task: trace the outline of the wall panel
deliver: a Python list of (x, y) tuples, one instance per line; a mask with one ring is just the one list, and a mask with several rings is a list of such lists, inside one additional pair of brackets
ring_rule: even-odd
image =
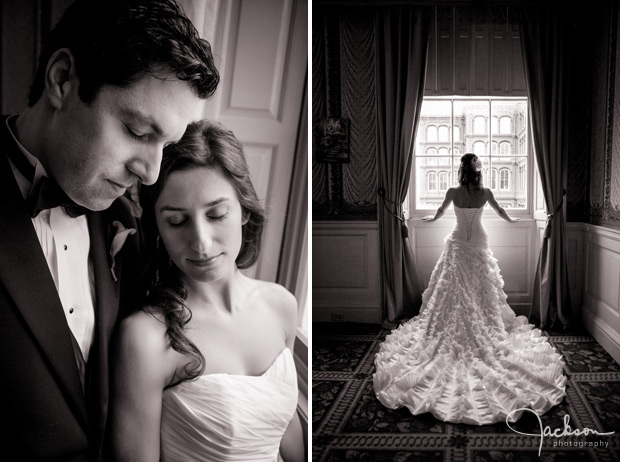
[(594, 225), (582, 225), (585, 230), (584, 235), (585, 253), (584, 258), (585, 262), (583, 266), (584, 294), (582, 310), (584, 326), (596, 339), (616, 360), (620, 362), (620, 231)]
[(313, 222), (312, 280), (313, 290), (313, 321), (345, 321), (381, 323), (381, 277), (379, 235), (378, 224), (366, 222)]

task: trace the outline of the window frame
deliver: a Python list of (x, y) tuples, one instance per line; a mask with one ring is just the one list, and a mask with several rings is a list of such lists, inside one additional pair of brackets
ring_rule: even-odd
[[(526, 197), (524, 208), (511, 208), (507, 209), (510, 215), (524, 219), (533, 219), (535, 210), (535, 189), (536, 161), (533, 151), (532, 135), (530, 127), (529, 118), (526, 113), (524, 122), (527, 133), (525, 150), (527, 159), (527, 166), (525, 179), (526, 183), (525, 193)], [(424, 100), (441, 101), (449, 101), (453, 104), (457, 101), (488, 101), (490, 110), (485, 131), (485, 148), (490, 149), (490, 143), (495, 138), (501, 139), (502, 133), (493, 133), (491, 122), (492, 102), (497, 101), (524, 101), (529, 105), (529, 99), (525, 96), (506, 97), (494, 96), (464, 96), (452, 95), (450, 96), (425, 96)], [(416, 156), (414, 151), (410, 179), (410, 184), (407, 199), (407, 216), (414, 219), (431, 214), (437, 208), (417, 208), (417, 199), (416, 176), (418, 159), (425, 156)], [(450, 138), (450, 152), (454, 152), (454, 144), (465, 139), (466, 133), (462, 129), (459, 140), (453, 139), (452, 132)], [(491, 184), (484, 184), (490, 189), (496, 194), (500, 191), (500, 177), (499, 168), (491, 167), (497, 170), (496, 189), (491, 189)], [(439, 178), (437, 169), (434, 169), (436, 176), (436, 193), (439, 189)], [(518, 139), (511, 145), (515, 150), (519, 143)], [(515, 121), (514, 129), (516, 135), (517, 125)], [(512, 176), (509, 170), (509, 184)], [(426, 175), (423, 175), (424, 181), (428, 181)], [(473, 153), (473, 145), (469, 151)], [(500, 151), (499, 144), (498, 140), (498, 151)], [(502, 157), (498, 152), (497, 157)], [(489, 177), (493, 174), (490, 170)]]

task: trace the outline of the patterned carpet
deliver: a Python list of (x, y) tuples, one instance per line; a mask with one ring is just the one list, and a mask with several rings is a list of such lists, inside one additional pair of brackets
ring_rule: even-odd
[[(563, 402), (541, 417), (542, 428), (560, 435), (565, 428), (565, 416), (570, 416), (569, 436), (544, 436), (539, 458), (540, 436), (522, 435), (513, 431), (504, 423), (476, 427), (467, 425), (444, 423), (427, 414), (412, 416), (406, 409), (392, 410), (385, 408), (375, 397), (372, 385), (375, 354), (388, 331), (377, 325), (348, 323), (313, 323), (312, 410), (313, 417), (312, 460), (332, 462), (347, 461), (376, 461), (509, 462), (550, 461), (565, 462), (620, 461), (620, 365), (588, 334), (569, 336), (548, 334), (551, 342), (564, 356), (566, 364), (567, 394)], [(527, 412), (513, 427), (519, 432), (540, 435), (542, 429), (537, 417)], [(584, 434), (589, 429), (599, 432), (617, 432), (611, 435)]]

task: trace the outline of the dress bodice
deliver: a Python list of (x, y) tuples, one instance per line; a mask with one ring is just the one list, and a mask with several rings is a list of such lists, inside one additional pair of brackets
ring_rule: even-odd
[(487, 246), (488, 244), (488, 238), (486, 230), (482, 222), (482, 214), (485, 207), (475, 208), (460, 208), (454, 205), (454, 209), (456, 217), (456, 224), (451, 236), (455, 239), (469, 242), (476, 245)]
[(290, 349), (284, 348), (261, 376), (221, 374), (204, 375), (193, 381), (185, 382), (164, 391), (162, 409), (161, 436), (161, 460), (178, 462), (185, 461), (254, 461), (275, 462), (278, 458), (280, 441), (296, 410), (298, 392), (294, 361)]

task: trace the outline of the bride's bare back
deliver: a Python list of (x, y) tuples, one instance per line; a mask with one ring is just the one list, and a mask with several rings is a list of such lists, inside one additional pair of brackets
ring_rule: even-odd
[(434, 216), (427, 216), (420, 219), (425, 222), (430, 222), (435, 221), (440, 218), (451, 203), (460, 208), (478, 208), (482, 207), (488, 202), (494, 210), (500, 217), (509, 222), (516, 222), (520, 219), (510, 217), (504, 209), (497, 203), (491, 190), (483, 187), (477, 190), (473, 190), (469, 189), (465, 186), (457, 186), (448, 189), (442, 204), (438, 209)]
[(453, 202), (456, 207), (463, 208), (479, 208), (485, 205), (488, 199), (485, 189), (482, 187), (476, 190), (470, 189), (466, 186), (459, 186), (452, 188), (454, 192)]

